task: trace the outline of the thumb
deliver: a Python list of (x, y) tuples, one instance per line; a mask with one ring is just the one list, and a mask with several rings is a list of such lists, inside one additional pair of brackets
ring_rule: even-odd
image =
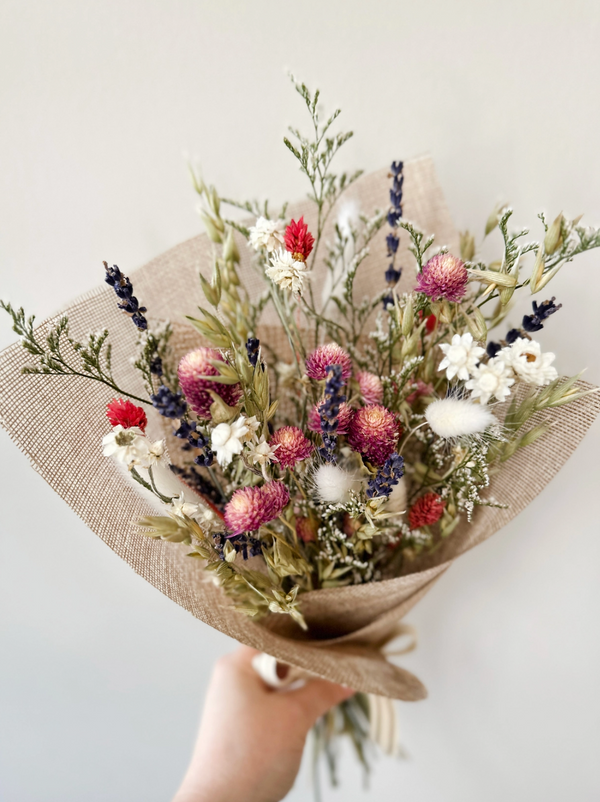
[(307, 682), (302, 688), (289, 692), (289, 696), (293, 698), (304, 711), (311, 725), (331, 708), (354, 695), (355, 690), (320, 679), (314, 679)]

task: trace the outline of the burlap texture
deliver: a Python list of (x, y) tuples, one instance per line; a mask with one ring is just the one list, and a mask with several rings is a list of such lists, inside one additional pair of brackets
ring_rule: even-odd
[[(223, 594), (203, 573), (198, 561), (186, 558), (186, 547), (148, 539), (137, 532), (134, 523), (153, 509), (101, 451), (100, 440), (108, 431), (104, 410), (114, 393), (103, 384), (79, 378), (21, 376), (20, 370), (30, 359), (18, 342), (0, 354), (0, 419), (9, 434), (48, 483), (104, 542), (150, 583), (201, 620), (240, 641), (299, 668), (363, 691), (406, 700), (422, 699), (427, 693), (417, 678), (387, 661), (376, 647), (387, 639), (395, 626), (460, 554), (493, 534), (531, 502), (571, 455), (600, 409), (599, 395), (590, 396), (545, 415), (556, 423), (550, 434), (513, 457), (493, 479), (489, 493), (510, 505), (509, 510), (478, 508), (472, 525), (463, 524), (436, 553), (415, 566), (409, 575), (367, 585), (310, 592), (302, 597), (302, 608), (311, 630), (304, 634), (288, 617), (274, 614), (257, 623), (232, 610)], [(137, 298), (148, 307), (150, 319), (181, 320), (203, 302), (196, 271), (210, 274), (213, 248), (206, 236), (199, 236), (174, 248), (135, 272), (119, 265), (131, 278)], [(117, 309), (113, 289), (104, 286), (73, 302), (62, 312), (69, 315), (72, 335), (81, 340), (88, 332), (108, 328), (112, 335), (114, 375), (121, 387), (141, 396), (144, 389), (130, 363), (136, 332), (129, 319)], [(439, 244), (456, 247), (456, 236), (430, 160), (425, 158), (405, 163), (404, 214), (426, 231), (435, 233)], [(357, 200), (363, 212), (387, 207), (389, 180), (384, 170), (363, 177), (349, 190), (342, 203)], [(359, 270), (355, 285), (357, 297), (380, 291), (386, 262), (383, 230), (372, 243), (371, 254)], [(398, 263), (405, 265), (400, 291), (410, 289), (414, 279), (411, 257), (406, 250), (408, 236), (403, 236)], [(254, 295), (264, 287), (249, 266), (248, 250), (240, 243), (242, 254), (241, 274)], [(274, 347), (285, 342), (273, 316), (266, 316), (261, 334)], [(314, 223), (311, 203), (305, 202), (292, 205), (287, 213)], [(192, 341), (195, 334), (177, 324), (179, 348)], [(150, 413), (150, 436), (162, 435), (162, 421)], [(39, 327), (42, 337), (54, 318)], [(320, 280), (315, 277), (315, 294), (319, 298)]]

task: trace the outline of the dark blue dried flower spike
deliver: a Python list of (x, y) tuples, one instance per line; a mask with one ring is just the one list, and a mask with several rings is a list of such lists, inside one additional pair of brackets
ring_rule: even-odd
[(397, 485), (404, 472), (404, 461), (403, 457), (396, 453), (390, 456), (379, 470), (376, 476), (371, 479), (368, 484), (366, 493), (368, 498), (389, 496), (394, 486)]
[(543, 328), (543, 322), (551, 315), (558, 311), (563, 304), (555, 305), (555, 296), (547, 300), (538, 305), (535, 300), (532, 303), (533, 314), (524, 316), (522, 322), (522, 326), (525, 331), (529, 333), (537, 332)]
[(251, 365), (255, 368), (257, 364), (259, 356), (260, 343), (259, 339), (252, 337), (248, 337), (246, 344), (246, 348), (249, 361)]
[(188, 441), (183, 447), (184, 450), (199, 449), (201, 453), (194, 457), (194, 462), (199, 465), (205, 467), (210, 467), (214, 460), (214, 455), (209, 446), (209, 440), (203, 433), (197, 430), (197, 421), (190, 422), (183, 420), (180, 425), (173, 433), (177, 437)]
[(110, 267), (104, 262), (106, 272), (105, 281), (114, 288), (115, 293), (122, 303), (118, 303), (118, 307), (127, 313), (131, 318), (133, 322), (139, 330), (146, 330), (148, 323), (143, 313), (147, 311), (146, 307), (140, 306), (139, 302), (133, 294), (133, 288), (129, 278), (123, 275), (116, 265)]
[[(401, 268), (396, 268), (395, 262), (400, 240), (396, 232), (397, 223), (402, 217), (403, 183), (404, 179), (403, 172), (403, 162), (393, 162), (391, 166), (392, 184), (390, 191), (390, 207), (387, 218), (388, 223), (392, 230), (386, 237), (387, 257), (391, 260), (385, 274), (386, 283), (390, 288), (396, 285), (400, 278), (402, 272)], [(383, 300), (384, 310), (393, 304), (393, 297), (390, 292)]]
[(346, 397), (343, 392), (342, 365), (328, 365), (327, 370), (327, 376), (324, 393), (324, 399), (319, 408), (323, 446), (318, 452), (325, 462), (335, 462), (336, 433), (339, 425), (339, 410)]
[(244, 561), (251, 557), (260, 556), (262, 553), (262, 545), (260, 540), (248, 534), (232, 535), (227, 535), (224, 533), (215, 533), (213, 536), (214, 546), (221, 559), (225, 559), (224, 554), (224, 545), (228, 542), (232, 545), (236, 553), (241, 553)]
[(153, 405), (162, 416), (169, 418), (181, 418), (186, 414), (187, 408), (187, 404), (181, 392), (176, 393), (163, 384), (158, 389), (156, 393), (150, 396)]

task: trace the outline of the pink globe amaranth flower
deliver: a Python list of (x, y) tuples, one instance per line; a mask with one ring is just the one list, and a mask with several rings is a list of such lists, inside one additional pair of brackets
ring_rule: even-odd
[(316, 541), (318, 525), (317, 521), (309, 517), (296, 517), (296, 532), (301, 541), (305, 543)]
[[(351, 419), (353, 414), (353, 409), (345, 401), (340, 405), (338, 417), (338, 427), (335, 435), (343, 435), (347, 433), (349, 428)], [(312, 407), (308, 416), (308, 427), (310, 431), (321, 433), (321, 425), (319, 410), (320, 403)]]
[(342, 347), (335, 343), (330, 343), (318, 347), (306, 358), (306, 372), (308, 377), (312, 379), (319, 380), (325, 379), (327, 375), (327, 367), (331, 365), (340, 365), (342, 368), (342, 380), (346, 380), (352, 375), (352, 365), (350, 356)]
[(451, 254), (445, 253), (434, 255), (424, 266), (418, 276), (415, 291), (423, 293), (428, 296), (434, 301), (445, 300), (452, 302), (459, 302), (464, 297), (468, 280), (468, 273), (463, 262)]
[(355, 377), (358, 383), (361, 395), (366, 404), (377, 404), (381, 402), (383, 398), (383, 386), (379, 377), (372, 373), (365, 371), (359, 371)]
[(298, 427), (290, 426), (285, 426), (275, 431), (268, 444), (273, 448), (278, 446), (275, 452), (275, 456), (279, 464), (285, 468), (292, 468), (299, 462), (309, 457), (314, 448), (313, 444), (307, 439), (302, 431)]
[(220, 384), (201, 377), (206, 376), (219, 376), (218, 370), (211, 364), (212, 360), (223, 361), (221, 354), (215, 349), (207, 347), (201, 347), (190, 352), (181, 359), (178, 369), (178, 375), (181, 388), (192, 410), (201, 418), (210, 418), (210, 406), (214, 402), (208, 390), (213, 391), (223, 399), (229, 406), (235, 406), (241, 397), (241, 390), (238, 384), (232, 385)]
[(347, 438), (352, 448), (357, 451), (370, 462), (376, 465), (382, 465), (389, 456), (394, 452), (400, 433), (399, 423), (393, 413), (383, 406), (378, 404), (363, 407), (355, 412), (352, 418)]
[(264, 524), (278, 517), (290, 500), (289, 492), (283, 483), (275, 481), (262, 486), (240, 488), (234, 492), (230, 500), (226, 505), (224, 511), (224, 520), (231, 533), (236, 535), (257, 530)]

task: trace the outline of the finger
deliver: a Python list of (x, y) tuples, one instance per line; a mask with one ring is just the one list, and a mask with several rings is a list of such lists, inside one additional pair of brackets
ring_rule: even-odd
[(294, 699), (304, 710), (311, 721), (315, 721), (331, 708), (354, 695), (355, 690), (320, 679), (309, 680), (306, 685), (299, 689), (289, 692), (289, 696)]

